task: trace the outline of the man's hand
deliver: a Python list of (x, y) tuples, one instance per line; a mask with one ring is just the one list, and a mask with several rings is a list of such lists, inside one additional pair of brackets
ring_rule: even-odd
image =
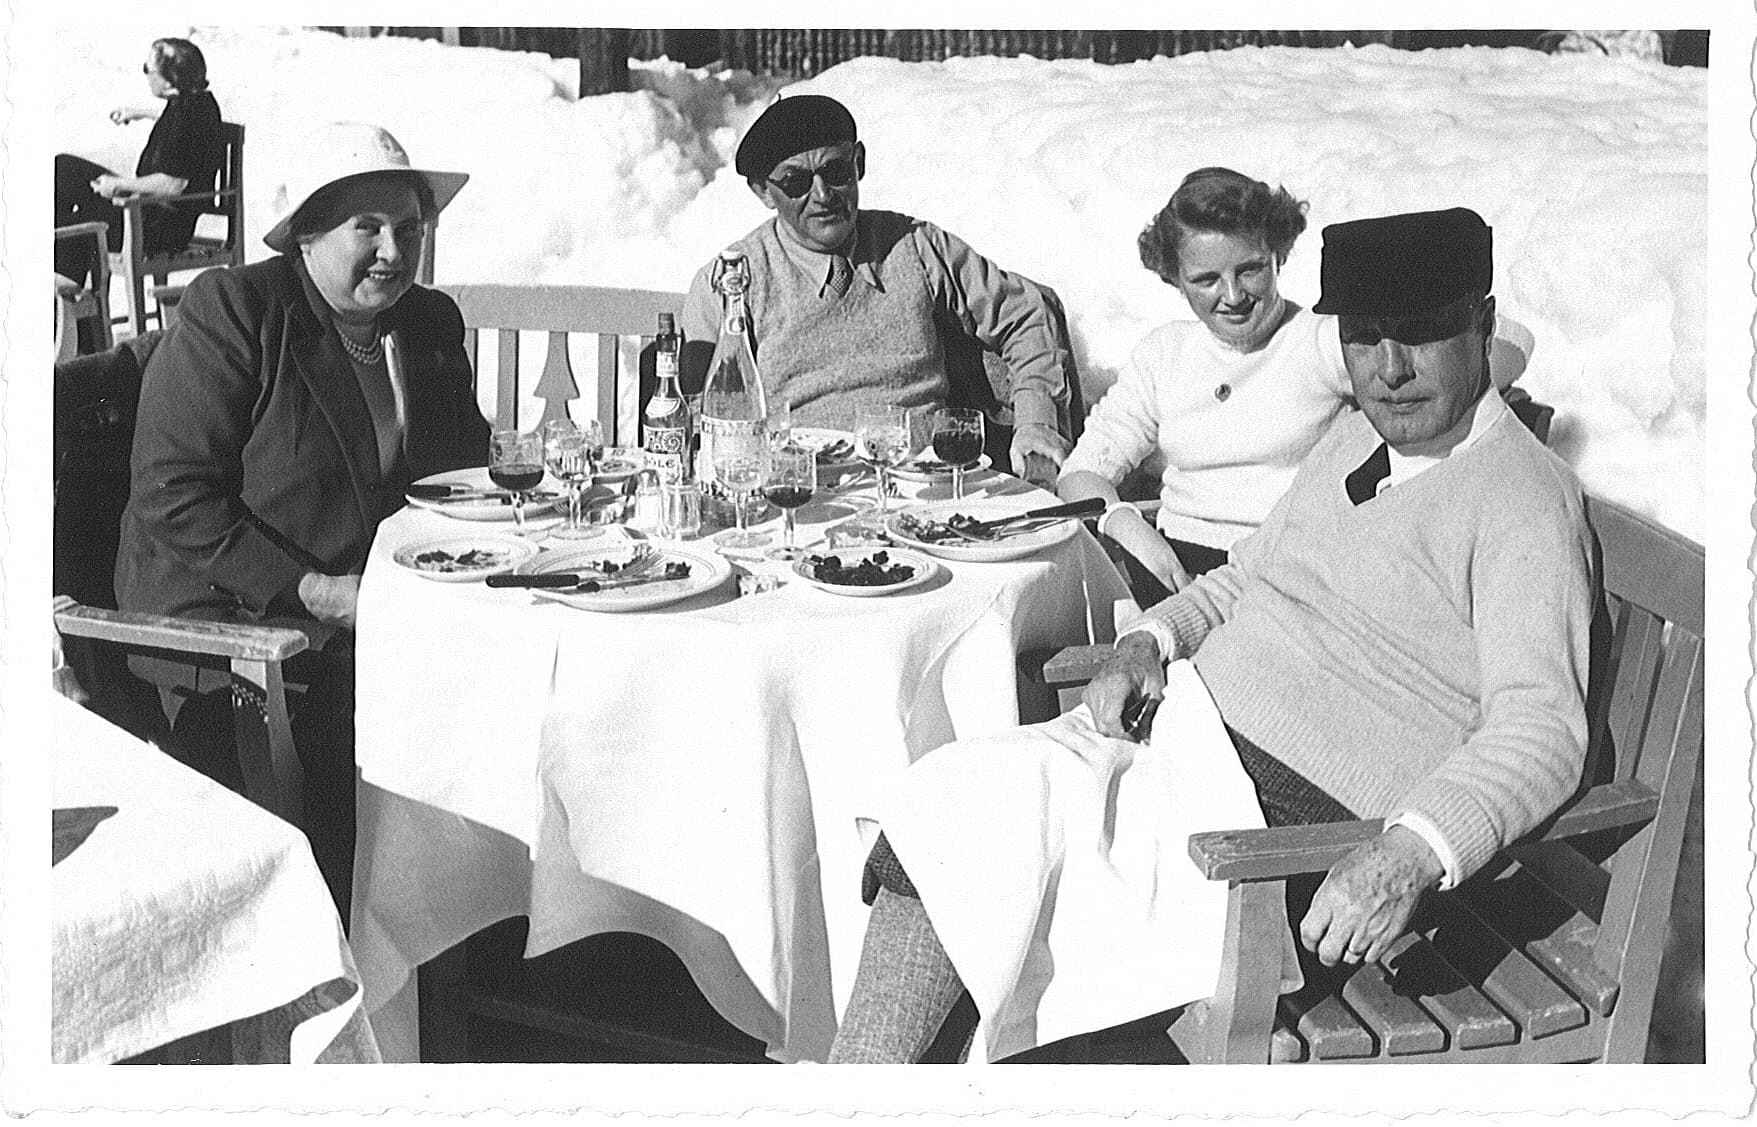
[(1440, 861), (1417, 833), (1399, 824), (1353, 850), (1330, 870), (1300, 925), (1301, 943), (1329, 967), (1340, 961), (1352, 963), (1377, 961), (1403, 933), (1423, 891), (1435, 885), (1444, 873)]
[(355, 623), (360, 577), (356, 575), (329, 576), (309, 571), (299, 579), (297, 594), (301, 602), (319, 622), (340, 625), (353, 630)]
[(1015, 428), (1009, 451), (1011, 462), (1016, 472), (1023, 472), (1028, 454), (1036, 453), (1043, 456), (1059, 469), (1065, 460), (1069, 449), (1067, 442), (1054, 427), (1041, 423), (1023, 423)]
[(1114, 738), (1131, 738), (1122, 722), (1122, 714), (1125, 708), (1141, 697), (1156, 697), (1162, 694), (1166, 684), (1163, 661), (1155, 640), (1146, 633), (1128, 634), (1119, 641), (1113, 655), (1086, 686), (1083, 697), (1101, 734)]

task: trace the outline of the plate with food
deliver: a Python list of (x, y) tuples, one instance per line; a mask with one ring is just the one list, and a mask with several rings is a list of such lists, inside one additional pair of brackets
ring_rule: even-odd
[(560, 587), (532, 587), (532, 595), (589, 611), (626, 612), (663, 607), (715, 589), (732, 576), (731, 564), (710, 550), (666, 542), (626, 541), (589, 547), (548, 551), (517, 566), (513, 576), (577, 576), (577, 581)]
[[(475, 521), (513, 521), (515, 517), (511, 494), (490, 481), (486, 467), (478, 467), (436, 474), (421, 479), (409, 487), (407, 498), (410, 505), (431, 510), (452, 518)], [(565, 495), (559, 484), (549, 478), (528, 494), (523, 513), (527, 520), (548, 515), (557, 505), (565, 503)]]
[(513, 570), (520, 563), (537, 554), (537, 545), (514, 536), (480, 535), (447, 537), (420, 541), (399, 548), (393, 554), (393, 562), (428, 579), (445, 582), (461, 582), (474, 581)]
[(794, 573), (813, 587), (840, 595), (863, 597), (888, 595), (915, 588), (930, 580), (939, 571), (939, 565), (932, 558), (913, 551), (891, 547), (848, 548), (811, 554), (793, 563)]
[(594, 483), (602, 485), (619, 486), (643, 470), (645, 462), (644, 451), (636, 447), (615, 446), (605, 448), (594, 468)]
[[(952, 480), (954, 468), (951, 464), (937, 459), (930, 450), (921, 455), (903, 462), (889, 470), (889, 476), (901, 480), (928, 483), (948, 482)], [(966, 475), (988, 469), (993, 464), (987, 454), (982, 454), (976, 461), (965, 466)]]
[(970, 498), (910, 506), (891, 514), (885, 528), (894, 540), (911, 548), (950, 560), (973, 562), (1001, 562), (1024, 558), (1075, 536), (1080, 528), (1078, 518), (1034, 522), (1006, 529), (997, 539), (982, 541), (969, 539), (957, 533), (957, 527), (1016, 516), (1033, 510), (1028, 499)]
[(863, 465), (856, 455), (855, 435), (850, 431), (832, 429), (803, 427), (793, 427), (790, 431), (790, 441), (813, 452), (820, 469), (844, 468)]

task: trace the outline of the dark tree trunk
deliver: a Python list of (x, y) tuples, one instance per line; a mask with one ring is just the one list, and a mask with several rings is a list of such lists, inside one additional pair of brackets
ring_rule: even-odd
[(580, 96), (585, 97), (599, 94), (628, 91), (630, 87), (628, 64), (631, 33), (629, 29), (613, 28), (579, 28), (577, 32), (578, 54), (580, 62)]

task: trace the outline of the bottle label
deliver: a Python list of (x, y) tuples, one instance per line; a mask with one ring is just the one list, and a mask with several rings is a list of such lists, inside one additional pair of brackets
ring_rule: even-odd
[(716, 418), (704, 415), (699, 421), (699, 431), (701, 438), (697, 475), (709, 497), (722, 497), (725, 491), (719, 486), (714, 465), (715, 450), (730, 447), (742, 447), (754, 454), (760, 454), (765, 447), (764, 424), (762, 420), (732, 420)]
[(687, 437), (686, 428), (649, 424), (645, 432), (645, 449), (647, 466), (657, 471), (662, 480), (674, 482), (682, 479), (686, 455)]

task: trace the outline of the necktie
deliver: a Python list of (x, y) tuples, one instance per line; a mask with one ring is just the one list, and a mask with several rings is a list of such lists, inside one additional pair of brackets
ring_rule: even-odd
[(827, 287), (833, 299), (839, 299), (846, 295), (852, 283), (853, 273), (850, 261), (843, 255), (831, 255), (830, 272)]
[(1345, 482), (1348, 495), (1353, 504), (1360, 505), (1376, 496), (1378, 486), (1389, 474), (1388, 446), (1382, 441), (1369, 457), (1358, 467), (1347, 475)]

